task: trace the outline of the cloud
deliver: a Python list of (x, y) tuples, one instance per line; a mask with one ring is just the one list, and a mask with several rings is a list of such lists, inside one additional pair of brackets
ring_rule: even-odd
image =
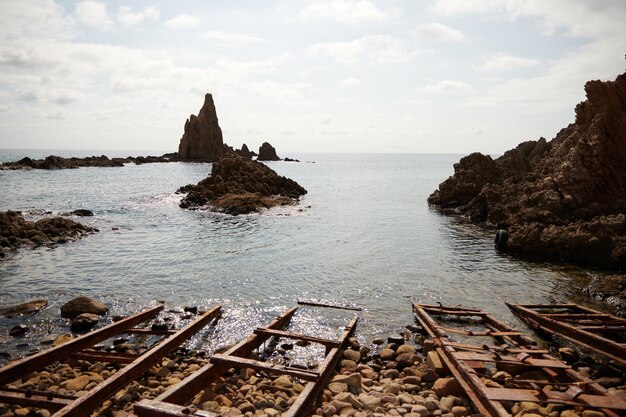
[(192, 29), (198, 27), (200, 23), (200, 21), (197, 17), (191, 16), (187, 14), (181, 14), (170, 19), (165, 22), (165, 26), (171, 29)]
[(249, 87), (249, 92), (271, 98), (279, 102), (287, 102), (292, 103), (298, 101), (303, 102), (306, 94), (314, 90), (313, 85), (306, 83), (279, 83), (272, 81), (266, 80), (264, 81), (251, 83)]
[(464, 82), (451, 80), (443, 80), (434, 84), (428, 85), (424, 87), (424, 91), (429, 92), (470, 92), (474, 89), (468, 84)]
[(418, 26), (415, 31), (416, 36), (419, 40), (426, 41), (437, 41), (458, 42), (464, 39), (464, 35), (461, 31), (439, 23), (429, 23), (427, 24), (423, 24)]
[(388, 20), (399, 13), (398, 9), (393, 9), (389, 11), (383, 11), (370, 1), (362, 0), (333, 0), (329, 1), (320, 1), (310, 4), (300, 12), (300, 17), (309, 19), (310, 18), (334, 20), (344, 23), (355, 24), (365, 22), (378, 22)]
[(322, 116), (320, 121), (321, 123), (322, 124), (327, 125), (332, 124), (334, 120), (332, 116), (328, 115), (323, 115), (325, 116)]
[(125, 26), (135, 26), (140, 24), (146, 20), (159, 20), (160, 12), (158, 8), (154, 7), (145, 7), (143, 10), (135, 12), (131, 8), (126, 6), (122, 6), (119, 11), (117, 17), (118, 22)]
[(75, 12), (76, 19), (82, 24), (103, 29), (108, 28), (113, 24), (113, 22), (108, 15), (105, 4), (94, 1), (84, 1), (76, 5)]
[(325, 55), (334, 59), (341, 63), (351, 65), (355, 64), (361, 61), (377, 64), (398, 64), (410, 61), (416, 54), (403, 39), (387, 35), (371, 35), (351, 41), (345, 42), (328, 42), (316, 44), (308, 48), (308, 52), (312, 55)]
[(474, 125), (468, 128), (467, 132), (474, 135), (480, 135), (485, 132), (485, 129), (483, 127)]
[(240, 45), (244, 44), (263, 43), (268, 41), (266, 39), (259, 37), (252, 36), (235, 33), (226, 32), (218, 31), (207, 31), (202, 34), (203, 38), (220, 42), (228, 44), (236, 44)]
[(45, 114), (44, 117), (47, 119), (56, 120), (60, 120), (65, 119), (66, 115), (62, 112), (57, 110), (58, 111), (53, 111)]
[(505, 71), (532, 67), (537, 65), (539, 61), (535, 59), (526, 58), (503, 54), (496, 54), (487, 60), (479, 69), (483, 71)]
[(359, 79), (351, 77), (349, 77), (340, 81), (339, 84), (343, 87), (355, 87), (361, 85), (361, 81)]

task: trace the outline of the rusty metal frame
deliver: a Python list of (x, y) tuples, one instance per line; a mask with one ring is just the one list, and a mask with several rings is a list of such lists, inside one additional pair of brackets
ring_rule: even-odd
[[(44, 408), (54, 412), (51, 417), (83, 417), (88, 415), (120, 389), (140, 376), (163, 357), (176, 349), (220, 314), (222, 306), (217, 306), (200, 315), (178, 331), (145, 331), (133, 327), (153, 319), (164, 307), (159, 305), (84, 335), (66, 343), (11, 363), (0, 369), (0, 386), (16, 380), (32, 372), (43, 368), (52, 363), (69, 359), (95, 360), (116, 363), (127, 364), (114, 374), (80, 397), (58, 394), (53, 392), (15, 389), (7, 387), (0, 387), (0, 402)], [(143, 355), (135, 355), (103, 352), (87, 349), (95, 344), (124, 333), (154, 334), (168, 336), (155, 343)]]
[(506, 303), (510, 310), (534, 329), (546, 332), (556, 336), (576, 343), (590, 351), (598, 353), (605, 356), (621, 367), (626, 367), (626, 343), (616, 340), (618, 335), (622, 340), (626, 338), (626, 319), (601, 312), (575, 304), (520, 305)]
[[(310, 413), (314, 404), (326, 385), (341, 356), (341, 351), (356, 328), (358, 317), (355, 316), (345, 328), (338, 340), (329, 340), (281, 330), (286, 327), (299, 307), (295, 306), (287, 310), (265, 327), (256, 329), (252, 334), (223, 353), (214, 355), (210, 358), (210, 362), (180, 383), (171, 387), (153, 400), (143, 400), (136, 404), (133, 411), (140, 417), (217, 417), (219, 414), (197, 409), (195, 406), (187, 406), (194, 396), (226, 372), (229, 368), (252, 368), (274, 374), (291, 375), (307, 382), (294, 403), (281, 416), (286, 417), (300, 417)], [(326, 347), (326, 357), (317, 371), (306, 370), (277, 365), (265, 362), (247, 359), (249, 355), (271, 337), (279, 337), (322, 344)]]
[[(501, 402), (510, 401), (525, 401), (545, 404), (557, 403), (588, 408), (599, 408), (609, 417), (617, 417), (626, 410), (626, 401), (620, 398), (609, 396), (604, 388), (579, 374), (559, 360), (549, 355), (546, 350), (537, 348), (536, 342), (485, 312), (479, 310), (457, 307), (437, 306), (412, 302), (415, 317), (433, 340), (436, 352), (480, 413), (487, 417), (512, 417)], [(550, 384), (569, 388), (564, 392), (547, 389), (534, 381), (514, 380), (515, 387), (488, 387), (480, 377), (486, 362), (542, 371)], [(498, 344), (489, 345), (472, 345), (450, 341), (448, 329), (437, 322), (432, 315), (440, 317), (465, 318), (475, 318), (474, 324), (478, 324), (488, 330), (481, 332), (459, 331), (464, 337), (492, 337)]]

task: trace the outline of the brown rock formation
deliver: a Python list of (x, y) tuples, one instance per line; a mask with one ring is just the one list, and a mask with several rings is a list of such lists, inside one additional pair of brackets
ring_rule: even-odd
[(71, 240), (75, 240), (98, 230), (90, 228), (72, 220), (60, 217), (46, 218), (41, 219), (35, 222), (25, 220), (21, 213), (12, 211), (5, 212), (0, 212), (0, 259), (2, 259), (7, 251), (14, 250), (22, 246), (34, 247), (43, 246), (48, 246), (57, 243), (65, 243)]
[(593, 266), (622, 269), (626, 268), (626, 74), (622, 74), (613, 82), (589, 81), (585, 87), (587, 100), (577, 105), (575, 122), (559, 132), (550, 143), (543, 139), (525, 142), (496, 159), (476, 153), (468, 156), (455, 165), (455, 174), (441, 184), (429, 198), (428, 202), (446, 210), (466, 214), (474, 221), (492, 224), (509, 230), (508, 248), (514, 252)]
[(41, 160), (36, 160), (26, 157), (18, 161), (0, 164), (0, 170), (44, 169), (46, 170), (67, 169), (74, 169), (84, 167), (122, 167), (128, 163), (134, 163), (138, 165), (146, 163), (156, 163), (173, 162), (178, 160), (178, 155), (175, 153), (171, 153), (160, 156), (142, 156), (122, 158), (110, 158), (104, 155), (79, 158), (75, 157), (65, 158), (53, 155), (48, 156)]
[(221, 128), (219, 126), (215, 106), (211, 94), (206, 94), (204, 103), (197, 116), (192, 114), (185, 124), (184, 133), (180, 141), (178, 154), (181, 161), (215, 162), (224, 154), (224, 146)]
[(241, 149), (236, 151), (237, 154), (245, 158), (251, 159), (253, 155), (250, 151), (246, 144), (244, 142)]
[(189, 185), (181, 188), (178, 192), (189, 193), (181, 200), (180, 207), (193, 209), (208, 206), (219, 211), (234, 215), (260, 211), (261, 209), (279, 205), (292, 204), (298, 201), (299, 197), (308, 192), (296, 182), (278, 174), (262, 163), (231, 154), (224, 156), (220, 161), (213, 164), (210, 176), (195, 185)]
[(259, 153), (257, 159), (259, 161), (280, 161), (281, 159), (277, 154), (275, 149), (272, 145), (265, 141), (259, 148)]

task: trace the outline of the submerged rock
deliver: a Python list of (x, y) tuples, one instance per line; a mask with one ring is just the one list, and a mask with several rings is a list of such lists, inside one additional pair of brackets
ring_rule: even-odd
[(507, 249), (525, 255), (566, 261), (589, 266), (622, 269), (626, 266), (626, 74), (622, 74), (613, 82), (589, 81), (585, 87), (587, 100), (577, 105), (575, 122), (559, 132), (551, 142), (544, 139), (525, 142), (496, 159), (477, 153), (467, 156), (455, 165), (455, 174), (442, 183), (427, 201), (445, 211), (465, 214), (475, 221), (487, 223), (508, 231)]
[(141, 163), (174, 162), (178, 160), (178, 153), (170, 153), (159, 156), (144, 156), (121, 158), (110, 158), (104, 155), (79, 158), (77, 157), (66, 158), (54, 155), (50, 155), (41, 160), (36, 160), (26, 157), (18, 161), (0, 164), (0, 170), (45, 169), (43, 170), (74, 169), (84, 167), (122, 167), (128, 163), (143, 164)]
[(106, 305), (94, 299), (85, 296), (81, 296), (73, 299), (64, 304), (61, 308), (61, 317), (73, 319), (84, 313), (89, 313), (99, 315), (105, 315), (109, 310)]
[(224, 146), (221, 128), (220, 128), (213, 99), (211, 94), (206, 94), (204, 103), (197, 116), (192, 114), (186, 122), (184, 128), (184, 132), (179, 145), (178, 155), (181, 161), (216, 162), (224, 153)]
[(281, 159), (277, 154), (275, 149), (272, 145), (265, 141), (259, 148), (259, 153), (257, 159), (259, 161), (280, 161)]
[(29, 314), (34, 313), (44, 308), (48, 305), (48, 300), (42, 298), (40, 299), (35, 299), (31, 300), (18, 304), (8, 306), (0, 308), (0, 316), (8, 317), (12, 317), (25, 314)]
[(181, 200), (180, 207), (192, 209), (207, 206), (222, 212), (235, 215), (261, 211), (261, 209), (279, 205), (292, 204), (298, 201), (299, 197), (306, 194), (306, 190), (295, 181), (279, 175), (270, 168), (261, 163), (234, 155), (227, 155), (218, 162), (213, 164), (211, 175), (197, 184), (184, 186), (178, 191), (189, 193)]
[(71, 240), (75, 240), (89, 234), (97, 231), (97, 229), (90, 228), (72, 220), (59, 217), (47, 217), (34, 222), (26, 220), (20, 212), (10, 211), (0, 212), (0, 259), (4, 257), (6, 251), (13, 250), (23, 246), (31, 247), (46, 246), (58, 243), (65, 243)]

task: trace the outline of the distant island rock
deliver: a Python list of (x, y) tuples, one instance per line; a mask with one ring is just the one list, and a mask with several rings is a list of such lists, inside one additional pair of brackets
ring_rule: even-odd
[(507, 249), (526, 256), (560, 260), (588, 266), (623, 270), (626, 266), (626, 74), (622, 74), (613, 82), (589, 81), (585, 86), (587, 100), (576, 105), (576, 121), (563, 129), (549, 142), (544, 139), (525, 142), (496, 159), (477, 153), (464, 157), (454, 166), (455, 174), (442, 183), (428, 199), (429, 203), (449, 212), (462, 213), (477, 222), (484, 222), (508, 231)]
[(184, 127), (184, 132), (179, 145), (178, 154), (180, 161), (205, 162), (216, 162), (224, 153), (224, 145), (222, 131), (219, 125), (215, 105), (211, 94), (207, 93), (205, 96), (205, 101), (197, 116), (192, 114), (187, 120)]
[(257, 159), (259, 161), (280, 161), (281, 159), (277, 154), (275, 149), (272, 145), (265, 141), (260, 147)]
[(262, 163), (235, 155), (229, 154), (221, 158), (219, 162), (213, 164), (210, 176), (201, 181), (196, 185), (189, 185), (179, 188), (178, 193), (187, 193), (180, 203), (181, 208), (194, 209), (206, 207), (225, 213), (234, 215), (258, 212), (265, 208), (296, 203), (307, 191), (295, 181), (279, 175), (270, 168)]
[(49, 246), (54, 244), (63, 243), (78, 239), (92, 233), (97, 232), (97, 230), (86, 226), (78, 222), (68, 219), (60, 217), (45, 217), (35, 222), (26, 220), (20, 212), (12, 211), (0, 212), (0, 259), (4, 258), (9, 251), (15, 250), (21, 247), (30, 247)]
[(26, 157), (14, 162), (7, 162), (0, 165), (0, 169), (5, 170), (40, 169), (48, 170), (67, 169), (74, 169), (84, 167), (122, 167), (128, 163), (142, 164), (147, 163), (156, 163), (173, 162), (178, 160), (178, 156), (175, 152), (159, 156), (144, 156), (121, 158), (110, 158), (104, 155), (80, 158), (76, 157), (67, 158), (51, 155), (39, 160)]

